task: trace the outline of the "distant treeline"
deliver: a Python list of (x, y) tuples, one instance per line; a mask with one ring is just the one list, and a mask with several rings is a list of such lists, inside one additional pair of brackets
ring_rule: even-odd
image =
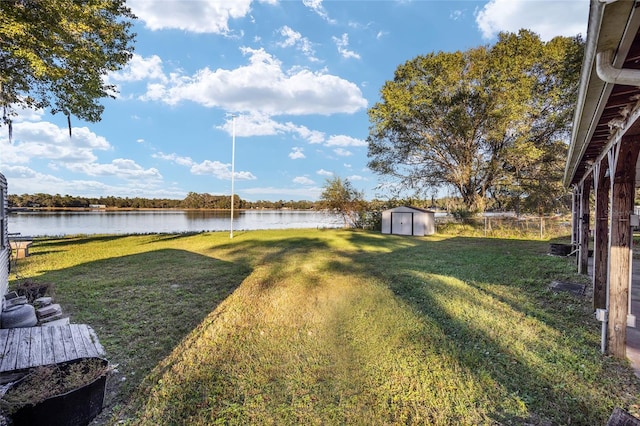
[[(89, 208), (97, 206), (103, 206), (107, 208), (129, 208), (136, 209), (140, 208), (193, 209), (231, 209), (230, 196), (191, 192), (183, 199), (161, 199), (155, 198), (151, 199), (139, 197), (125, 198), (111, 196), (95, 198), (81, 197), (57, 194), (53, 195), (40, 193), (34, 194), (8, 195), (8, 203), (10, 208)], [(321, 209), (319, 202), (286, 200), (272, 201), (248, 201), (234, 195), (234, 208), (241, 209), (279, 209), (283, 208), (300, 209)]]

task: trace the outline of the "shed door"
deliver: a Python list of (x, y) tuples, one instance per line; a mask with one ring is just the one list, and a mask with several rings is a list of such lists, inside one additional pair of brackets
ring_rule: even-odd
[(394, 213), (392, 211), (391, 218), (391, 233), (401, 235), (413, 235), (413, 213), (409, 212), (401, 213), (400, 212)]

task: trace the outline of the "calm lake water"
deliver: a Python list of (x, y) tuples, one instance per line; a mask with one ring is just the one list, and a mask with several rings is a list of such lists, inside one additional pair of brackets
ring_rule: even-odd
[[(18, 212), (9, 214), (8, 228), (10, 233), (19, 233), (24, 236), (56, 236), (86, 234), (115, 234), (160, 233), (215, 231), (230, 231), (230, 213), (222, 211), (193, 211), (171, 210), (135, 211), (99, 211), (66, 212)], [(234, 212), (233, 231), (267, 229), (319, 228), (334, 228), (342, 226), (342, 219), (336, 215), (323, 212), (290, 210), (251, 210)]]

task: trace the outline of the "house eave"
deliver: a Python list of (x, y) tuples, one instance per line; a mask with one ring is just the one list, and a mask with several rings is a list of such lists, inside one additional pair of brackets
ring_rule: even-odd
[(636, 12), (636, 1), (628, 1), (604, 2), (597, 0), (591, 0), (589, 18), (582, 71), (580, 78), (578, 96), (573, 122), (573, 128), (564, 176), (563, 183), (568, 187), (579, 182), (590, 173), (594, 158), (594, 154), (587, 152), (600, 121), (615, 84), (605, 82), (598, 77), (596, 66), (596, 57), (598, 53), (610, 50), (615, 52), (613, 66), (622, 68), (632, 43), (637, 34), (640, 21)]

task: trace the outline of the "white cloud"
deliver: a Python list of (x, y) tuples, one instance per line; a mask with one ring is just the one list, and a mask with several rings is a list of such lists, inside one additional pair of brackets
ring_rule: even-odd
[[(231, 168), (231, 164), (208, 160), (198, 163), (194, 162), (190, 157), (180, 156), (174, 153), (168, 154), (160, 152), (152, 154), (152, 157), (172, 162), (176, 164), (190, 168), (190, 172), (195, 175), (211, 175), (222, 180), (230, 180), (232, 175)], [(257, 178), (251, 172), (245, 171), (235, 171), (235, 179), (242, 180), (254, 180)]]
[(326, 141), (325, 146), (336, 146), (345, 147), (349, 146), (354, 147), (360, 147), (367, 146), (367, 142), (364, 140), (358, 139), (344, 135), (333, 135)]
[(42, 173), (25, 166), (7, 165), (3, 163), (2, 171), (10, 183), (9, 190), (12, 193), (22, 194), (25, 193), (51, 193), (54, 186), (57, 193), (71, 193), (63, 189), (68, 183), (56, 176)]
[(253, 49), (244, 47), (241, 51), (249, 57), (249, 64), (232, 70), (217, 69), (213, 71), (208, 68), (201, 69), (191, 76), (176, 73), (171, 75), (169, 84), (159, 83), (150, 84), (144, 99), (161, 101), (174, 106), (182, 101), (192, 101), (207, 107), (220, 107), (230, 111), (258, 113), (273, 115), (294, 115), (317, 114), (328, 115), (336, 113), (354, 113), (366, 107), (367, 102), (357, 85), (334, 75), (297, 68), (284, 71), (279, 61), (263, 49)]
[(145, 58), (137, 54), (133, 54), (133, 56), (122, 70), (108, 74), (108, 80), (110, 81), (131, 82), (145, 80), (157, 80), (165, 83), (169, 81), (163, 71), (161, 58), (159, 56), (155, 55)]
[[(231, 164), (216, 161), (206, 160), (200, 163), (195, 162), (189, 157), (180, 156), (174, 153), (168, 154), (159, 152), (153, 154), (152, 157), (172, 162), (176, 164), (190, 168), (190, 172), (195, 175), (211, 175), (222, 180), (230, 180), (232, 175), (231, 168)], [(235, 171), (235, 179), (242, 180), (255, 180), (256, 178), (251, 172), (245, 171)]]
[(138, 98), (143, 101), (154, 100), (161, 100), (163, 96), (166, 96), (166, 85), (159, 83), (147, 83), (147, 90), (145, 94)]
[(343, 148), (337, 148), (333, 150), (336, 155), (341, 156), (351, 156), (352, 154), (352, 152)]
[(111, 185), (93, 180), (70, 179), (66, 180), (55, 175), (38, 172), (28, 167), (4, 165), (2, 171), (10, 182), (9, 189), (11, 193), (19, 194), (30, 193), (49, 193), (70, 194), (89, 197), (99, 197), (107, 194), (115, 196), (128, 197), (135, 196), (165, 198), (183, 198), (185, 195), (184, 191), (169, 188), (160, 181), (154, 180), (141, 180), (137, 179), (129, 180), (123, 185)]
[(333, 40), (337, 47), (338, 51), (343, 58), (349, 58), (360, 59), (360, 55), (357, 53), (348, 49), (349, 43), (348, 38), (348, 34), (344, 33), (341, 38), (336, 37), (332, 37)]
[[(311, 130), (306, 127), (289, 122), (283, 123), (275, 121), (269, 115), (258, 113), (239, 115), (236, 119), (236, 136), (242, 137), (261, 136), (271, 136), (281, 134), (292, 134), (301, 138), (310, 143), (322, 143), (325, 139), (325, 134), (319, 131)], [(218, 126), (219, 129), (225, 130), (228, 134), (232, 135), (232, 120), (228, 119), (223, 126)]]
[[(35, 109), (28, 109), (16, 108), (15, 110), (16, 116), (12, 117), (14, 126), (17, 123), (25, 121), (29, 121), (33, 122), (41, 120), (44, 113), (42, 109), (33, 110)], [(6, 128), (4, 130), (6, 133)]]
[(359, 175), (352, 175), (347, 177), (347, 179), (350, 181), (363, 181), (368, 180), (364, 177)]
[(316, 130), (311, 130), (303, 126), (296, 126), (295, 131), (298, 135), (312, 144), (321, 143), (324, 141), (325, 135), (324, 133)]
[(34, 178), (41, 174), (38, 173), (32, 169), (26, 166), (10, 165), (3, 165), (3, 169), (2, 171), (5, 176), (10, 176), (13, 178), (23, 178), (25, 179)]
[(283, 26), (279, 31), (282, 36), (285, 37), (284, 41), (278, 43), (279, 46), (284, 47), (294, 47), (303, 52), (309, 58), (314, 61), (319, 61), (315, 56), (315, 52), (313, 48), (311, 43), (308, 38), (304, 37), (298, 32), (295, 31), (287, 26)]
[[(1, 169), (10, 181), (11, 191), (18, 193), (32, 193), (39, 192), (50, 193), (83, 194), (87, 196), (124, 194), (129, 195), (137, 192), (148, 197), (149, 190), (161, 188), (162, 175), (156, 168), (144, 168), (131, 159), (117, 158), (108, 163), (99, 163), (96, 151), (109, 151), (113, 148), (104, 137), (97, 135), (85, 127), (74, 127), (70, 138), (67, 129), (46, 121), (21, 121), (15, 124), (13, 143), (9, 144), (8, 139), (0, 135)], [(89, 179), (63, 179), (59, 176), (62, 169), (89, 177), (113, 178), (125, 180), (125, 184), (120, 186), (112, 186)], [(44, 169), (55, 172), (56, 176), (45, 173)]]
[(333, 24), (335, 21), (329, 17), (323, 5), (323, 0), (303, 0), (304, 5), (312, 10), (317, 14), (328, 22)]
[(540, 35), (543, 40), (549, 40), (556, 36), (573, 36), (579, 33), (585, 35), (589, 9), (589, 0), (540, 0), (536, 1), (524, 0), (490, 0), (476, 15), (476, 22), (485, 39), (490, 39), (496, 36), (500, 31), (516, 32), (522, 28), (527, 28)]
[(183, 166), (190, 167), (194, 165), (193, 160), (189, 157), (178, 156), (177, 154), (173, 153), (169, 154), (165, 154), (161, 152), (153, 153), (152, 157), (165, 160), (170, 161)]
[(363, 30), (368, 29), (372, 26), (373, 22), (368, 22), (367, 24), (363, 24), (359, 22), (351, 20), (346, 24), (351, 28), (353, 28), (359, 30)]
[(302, 159), (306, 158), (303, 152), (303, 148), (299, 147), (293, 147), (291, 152), (287, 155), (293, 160), (298, 159)]
[(282, 36), (286, 38), (284, 41), (277, 43), (281, 47), (289, 47), (294, 46), (301, 40), (302, 36), (300, 33), (295, 31), (287, 26), (283, 26), (279, 31)]
[(311, 185), (315, 184), (315, 182), (306, 176), (298, 176), (293, 179), (293, 182), (297, 184), (306, 185)]
[[(211, 175), (222, 180), (230, 180), (232, 175), (231, 170), (231, 165), (222, 163), (218, 161), (205, 160), (201, 163), (192, 165), (190, 171), (196, 175)], [(253, 180), (257, 179), (253, 174), (247, 171), (242, 171), (240, 172), (236, 171), (234, 177), (238, 180)]]
[[(229, 34), (229, 21), (247, 16), (251, 9), (252, 0), (238, 0), (228, 1), (208, 0), (204, 1), (180, 0), (165, 0), (161, 1), (139, 0), (128, 0), (127, 5), (131, 7), (134, 14), (151, 30), (174, 29), (184, 30), (197, 33)], [(277, 4), (277, 0), (263, 0), (264, 3)]]
[(450, 19), (454, 20), (458, 20), (464, 16), (464, 11), (462, 10), (455, 10), (450, 13)]
[(60, 127), (50, 122), (42, 121), (37, 122), (23, 121), (14, 124), (12, 144), (8, 140), (8, 135), (0, 133), (0, 146), (2, 146), (0, 158), (4, 164), (28, 163), (33, 159), (53, 160), (57, 164), (70, 164), (91, 163), (96, 160), (95, 150), (110, 150), (111, 146), (104, 137), (98, 136), (85, 127), (72, 127), (72, 137), (69, 137), (68, 129)]
[[(275, 121), (265, 114), (255, 113), (250, 114), (242, 114), (236, 117), (235, 122), (235, 128), (236, 136), (241, 137), (264, 136), (271, 136), (287, 132), (289, 127), (287, 125)], [(228, 118), (224, 125), (217, 127), (220, 129), (224, 130), (231, 136), (233, 129), (232, 119)]]
[(154, 168), (145, 169), (133, 160), (120, 158), (114, 160), (109, 164), (89, 163), (66, 164), (66, 168), (71, 171), (76, 172), (83, 173), (89, 176), (101, 176), (99, 177), (113, 176), (125, 179), (147, 179), (158, 180), (162, 179), (160, 172)]
[(327, 177), (335, 175), (333, 174), (335, 173), (322, 169), (320, 169), (315, 173), (321, 176), (327, 176)]
[[(344, 135), (333, 135), (326, 140), (324, 132), (308, 129), (307, 127), (289, 122), (283, 123), (276, 121), (266, 114), (254, 113), (253, 114), (241, 115), (236, 117), (235, 131), (237, 137), (270, 136), (281, 134), (290, 134), (303, 139), (312, 144), (322, 144), (328, 147), (341, 147), (333, 151), (338, 155), (343, 156), (349, 156), (353, 153), (341, 148), (348, 147), (362, 147), (367, 146), (367, 142), (363, 140)], [(306, 158), (301, 147), (294, 147), (293, 150), (288, 156), (292, 159)], [(228, 118), (226, 122), (217, 128), (225, 131), (232, 135), (233, 129), (232, 119)]]

